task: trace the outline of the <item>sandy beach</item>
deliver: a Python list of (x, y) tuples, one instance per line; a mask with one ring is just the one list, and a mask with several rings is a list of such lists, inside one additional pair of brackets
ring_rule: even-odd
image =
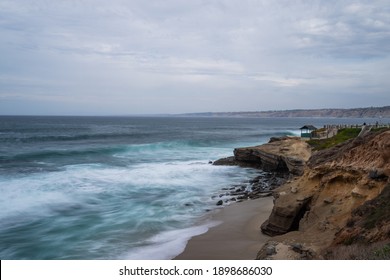
[(204, 234), (192, 238), (188, 243), (183, 253), (182, 253), (174, 259), (181, 260), (253, 260), (263, 244), (270, 238), (260, 232), (260, 226), (269, 216), (273, 206), (273, 197), (267, 197), (234, 204), (226, 207), (213, 214), (212, 219), (221, 223), (214, 227)]

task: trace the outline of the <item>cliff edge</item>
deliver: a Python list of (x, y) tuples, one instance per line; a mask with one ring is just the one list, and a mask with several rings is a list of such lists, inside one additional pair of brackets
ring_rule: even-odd
[[(390, 208), (386, 194), (390, 193), (389, 179), (390, 173), (390, 130), (385, 131), (373, 132), (361, 137), (357, 137), (329, 149), (313, 152), (300, 171), (292, 174), (301, 175), (292, 179), (274, 191), (274, 208), (269, 218), (261, 227), (262, 232), (274, 237), (258, 252), (257, 259), (300, 259), (323, 258), (338, 258), (334, 253), (337, 247), (351, 245), (357, 242), (362, 244), (390, 241)], [(366, 217), (370, 218), (370, 227), (367, 226)], [(354, 258), (346, 255), (345, 259)], [(257, 154), (258, 149), (251, 154)], [(282, 156), (277, 153), (276, 157)]]
[(250, 147), (238, 148), (234, 149), (234, 157), (231, 157), (215, 161), (213, 165), (238, 165), (248, 167), (260, 168), (265, 171), (270, 171), (280, 173), (287, 173), (295, 175), (303, 175), (305, 165), (311, 154), (311, 149), (309, 145), (298, 137), (282, 137), (280, 138), (273, 138), (267, 143), (262, 145)]

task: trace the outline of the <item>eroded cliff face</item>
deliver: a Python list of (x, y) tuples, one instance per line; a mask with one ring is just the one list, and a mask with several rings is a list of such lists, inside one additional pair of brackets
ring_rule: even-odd
[[(258, 258), (284, 259), (295, 258), (310, 258), (319, 257), (322, 251), (334, 242), (336, 233), (340, 236), (342, 231), (350, 220), (353, 212), (367, 202), (377, 198), (388, 183), (390, 174), (390, 131), (372, 133), (361, 138), (356, 138), (333, 148), (319, 152), (314, 153), (308, 161), (302, 175), (291, 180), (286, 184), (275, 191), (274, 207), (269, 219), (260, 227), (264, 233), (275, 236), (259, 253)], [(267, 254), (267, 246), (274, 246), (273, 254)], [(381, 235), (390, 237), (390, 227), (381, 227), (388, 228), (389, 232)]]
[(283, 137), (281, 138), (272, 138), (270, 142), (259, 146), (239, 148), (234, 149), (234, 158), (230, 158), (214, 163), (217, 164), (228, 164), (226, 163), (237, 164), (243, 166), (249, 166), (264, 169), (262, 170), (283, 173), (288, 173), (296, 175), (302, 175), (304, 170), (305, 164), (310, 157), (311, 153), (311, 150), (308, 144), (304, 141), (297, 137)]

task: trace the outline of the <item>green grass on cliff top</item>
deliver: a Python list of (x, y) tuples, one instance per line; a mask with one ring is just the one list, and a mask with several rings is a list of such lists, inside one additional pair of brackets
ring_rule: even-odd
[(350, 139), (357, 137), (360, 132), (361, 128), (345, 128), (345, 129), (338, 130), (340, 131), (334, 137), (326, 139), (312, 139), (308, 141), (308, 144), (315, 150), (321, 150), (333, 147)]

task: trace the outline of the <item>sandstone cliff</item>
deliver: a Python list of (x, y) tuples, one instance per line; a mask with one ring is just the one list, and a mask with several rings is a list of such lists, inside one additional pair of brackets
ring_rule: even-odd
[[(389, 184), (390, 168), (390, 131), (382, 131), (353, 139), (330, 149), (313, 153), (300, 176), (294, 178), (274, 192), (274, 208), (268, 220), (260, 227), (264, 233), (275, 236), (259, 251), (258, 258), (281, 259), (322, 258), (327, 249), (335, 246), (353, 238), (358, 239), (364, 236), (372, 236), (368, 240), (390, 239), (390, 222), (383, 219), (363, 234), (357, 217), (360, 212), (370, 216), (370, 209), (374, 209), (375, 201)], [(382, 217), (389, 217), (388, 212), (382, 213)], [(364, 208), (359, 212), (360, 206)], [(385, 198), (379, 201), (387, 201)]]
[(266, 171), (271, 171), (281, 173), (289, 173), (295, 175), (302, 175), (304, 170), (305, 164), (310, 157), (311, 153), (310, 146), (304, 141), (297, 137), (283, 137), (281, 138), (271, 138), (270, 142), (259, 146), (240, 148), (236, 148), (234, 151), (234, 157), (218, 160), (213, 164), (218, 165), (235, 164), (239, 165), (260, 168)]

